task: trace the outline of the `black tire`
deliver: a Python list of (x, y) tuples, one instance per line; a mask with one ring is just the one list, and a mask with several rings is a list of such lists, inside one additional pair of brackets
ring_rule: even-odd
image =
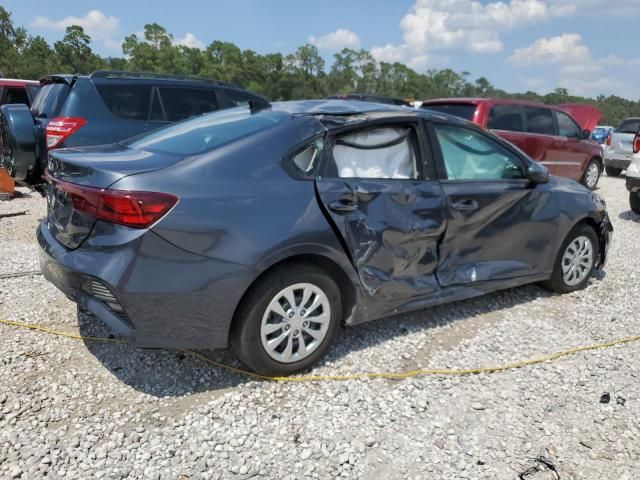
[[(592, 275), (599, 257), (599, 241), (595, 231), (592, 227), (586, 224), (580, 224), (573, 228), (566, 238), (557, 254), (552, 275), (550, 279), (541, 284), (546, 288), (557, 293), (567, 293), (582, 289), (585, 287)], [(593, 253), (593, 259), (587, 275), (581, 282), (575, 285), (570, 285), (565, 282), (562, 271), (563, 255), (568, 247), (574, 240), (581, 236), (586, 236), (591, 242)]]
[(616, 177), (621, 175), (622, 169), (620, 168), (613, 167), (609, 166), (605, 166), (605, 169), (607, 176)]
[[(596, 188), (602, 171), (601, 164), (596, 158), (590, 160), (586, 167), (581, 180), (581, 183), (590, 190), (594, 190)], [(594, 164), (597, 166), (597, 175), (594, 182), (590, 186), (588, 179), (588, 175), (590, 170)]]
[(629, 201), (631, 210), (636, 214), (640, 214), (640, 192), (630, 192), (629, 197)]
[[(293, 264), (276, 268), (257, 282), (243, 300), (236, 314), (231, 335), (231, 347), (242, 362), (255, 372), (264, 375), (288, 375), (309, 368), (325, 355), (330, 347), (342, 320), (342, 306), (340, 290), (334, 280), (322, 269), (314, 265), (304, 264)], [(271, 302), (277, 294), (287, 287), (299, 283), (310, 283), (321, 289), (327, 297), (331, 311), (329, 324), (324, 338), (311, 354), (305, 358), (291, 363), (284, 363), (276, 360), (269, 355), (263, 346), (260, 332), (263, 315)]]

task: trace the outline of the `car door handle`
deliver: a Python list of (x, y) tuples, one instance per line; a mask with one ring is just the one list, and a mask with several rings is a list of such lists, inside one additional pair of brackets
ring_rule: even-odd
[(328, 205), (330, 209), (337, 213), (347, 213), (352, 212), (356, 210), (358, 206), (357, 201), (349, 198), (341, 198), (343, 199), (336, 200), (329, 203)]
[(464, 199), (466, 200), (462, 200), (452, 203), (452, 208), (458, 210), (465, 210), (467, 211), (472, 210), (476, 210), (480, 207), (477, 201), (472, 199)]

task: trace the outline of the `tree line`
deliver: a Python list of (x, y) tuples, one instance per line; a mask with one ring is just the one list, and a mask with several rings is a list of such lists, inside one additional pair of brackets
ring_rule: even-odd
[(7, 77), (35, 79), (51, 73), (77, 73), (84, 74), (101, 69), (120, 70), (189, 75), (219, 80), (246, 88), (274, 100), (284, 100), (323, 97), (330, 94), (358, 92), (382, 95), (414, 100), (424, 100), (432, 98), (473, 96), (527, 99), (550, 104), (565, 103), (586, 103), (598, 107), (603, 113), (602, 123), (616, 126), (626, 116), (640, 116), (640, 102), (613, 95), (588, 98), (571, 95), (567, 89), (559, 88), (544, 96), (530, 91), (522, 93), (509, 93), (495, 87), (484, 76), (471, 81), (469, 71), (457, 72), (450, 69), (431, 69), (421, 74), (401, 63), (378, 62), (365, 49), (355, 50), (346, 48), (334, 55), (334, 61), (328, 69), (316, 46), (309, 44), (301, 46), (290, 54), (272, 53), (263, 55), (249, 49), (243, 50), (231, 42), (213, 41), (204, 50), (175, 44), (173, 36), (163, 27), (155, 23), (145, 25), (143, 37), (139, 38), (136, 34), (126, 36), (122, 44), (123, 57), (102, 57), (91, 49), (91, 38), (80, 25), (67, 26), (64, 37), (51, 45), (42, 37), (32, 35), (23, 27), (15, 26), (8, 11), (0, 5), (0, 75)]

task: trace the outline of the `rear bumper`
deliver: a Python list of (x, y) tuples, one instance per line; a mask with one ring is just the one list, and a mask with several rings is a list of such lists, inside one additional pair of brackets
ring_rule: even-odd
[(606, 166), (623, 169), (623, 170), (627, 169), (631, 161), (630, 158), (605, 158), (604, 162)]
[[(132, 241), (116, 247), (82, 247), (75, 250), (67, 250), (52, 236), (45, 221), (38, 227), (37, 236), (41, 248), (40, 263), (44, 277), (71, 299), (96, 316), (118, 334), (128, 339), (134, 346), (153, 348), (223, 348), (227, 347), (229, 330), (236, 306), (253, 279), (252, 271), (248, 267), (192, 254), (174, 246), (152, 232), (148, 232)], [(110, 291), (124, 310), (124, 314), (115, 312), (106, 302), (96, 298), (90, 287), (92, 281), (98, 281)]]

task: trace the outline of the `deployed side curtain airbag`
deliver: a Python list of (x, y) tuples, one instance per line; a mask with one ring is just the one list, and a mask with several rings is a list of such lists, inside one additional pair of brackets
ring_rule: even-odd
[(346, 135), (338, 139), (333, 150), (333, 154), (339, 177), (348, 178), (352, 177), (365, 178), (386, 178), (407, 179), (416, 177), (414, 154), (410, 139), (410, 130), (406, 128), (379, 128)]

